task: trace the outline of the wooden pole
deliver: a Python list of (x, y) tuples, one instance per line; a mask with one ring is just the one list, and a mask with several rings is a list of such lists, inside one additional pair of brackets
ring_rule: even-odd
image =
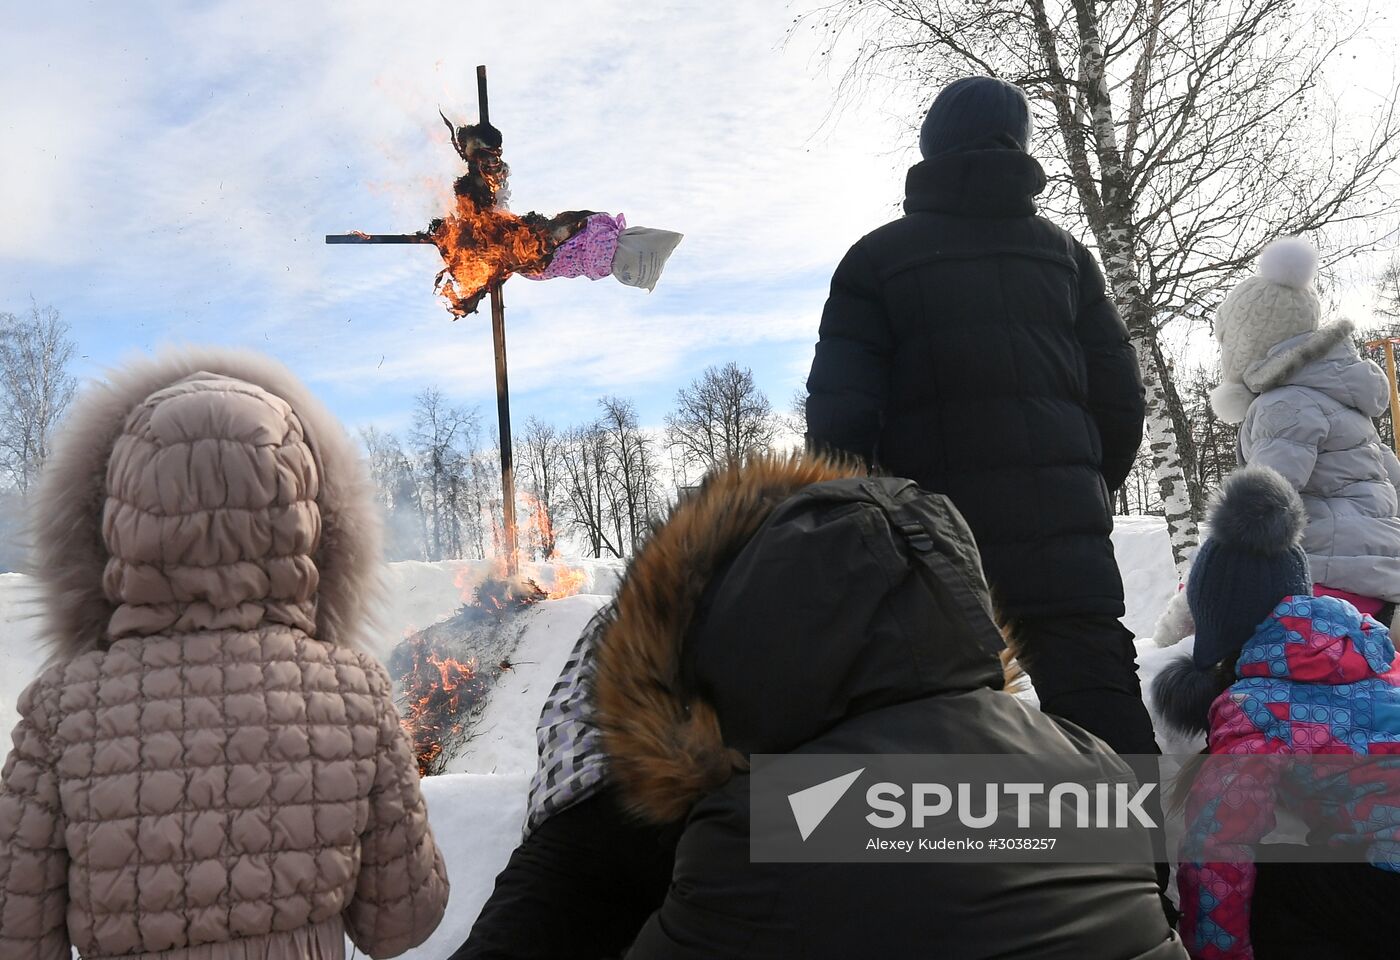
[(353, 233), (347, 234), (326, 235), (325, 240), (326, 244), (334, 245), (341, 244), (434, 244), (433, 237), (425, 233), (405, 234), (379, 234)]
[(1390, 385), (1390, 405), (1392, 421), (1392, 443), (1397, 455), (1400, 455), (1400, 392), (1397, 388), (1397, 371), (1395, 345), (1394, 339), (1387, 339), (1384, 344), (1387, 367), (1387, 374)]
[(489, 107), (487, 87), (486, 65), (478, 65), (476, 69), (479, 107), (479, 124), (489, 124)]
[[(519, 568), (512, 439), (509, 400), (508, 371), (503, 297), (500, 283), (490, 287), (493, 341), (495, 361), (503, 505), (503, 520), (507, 573), (510, 578), (517, 576)], [(479, 105), (479, 121), (483, 124), (489, 123), (489, 110), (486, 68), (484, 64), (476, 67)]]
[(497, 392), (503, 503), (503, 516), (507, 570), (510, 577), (518, 574), (518, 548), (513, 459), (503, 298), (500, 284), (491, 287), (490, 292)]
[(1386, 373), (1390, 390), (1390, 409), (1392, 421), (1392, 444), (1398, 457), (1400, 454), (1400, 383), (1397, 383), (1397, 374), (1396, 339), (1387, 339), (1368, 342), (1364, 345), (1367, 349), (1383, 348), (1386, 362)]

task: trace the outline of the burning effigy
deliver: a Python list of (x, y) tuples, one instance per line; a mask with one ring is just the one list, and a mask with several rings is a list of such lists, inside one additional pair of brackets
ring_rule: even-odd
[(518, 555), (504, 309), (502, 286), (509, 277), (517, 275), (533, 280), (586, 276), (593, 280), (611, 275), (624, 284), (653, 290), (668, 259), (683, 236), (670, 231), (628, 227), (624, 217), (586, 210), (568, 211), (551, 218), (534, 212), (518, 215), (509, 210), (509, 169), (502, 157), (502, 134), (489, 120), (485, 64), (476, 68), (480, 122), (456, 126), (439, 110), (458, 156), (467, 164), (467, 173), (455, 180), (453, 211), (431, 222), (428, 229), (411, 234), (370, 234), (362, 232), (325, 236), (328, 244), (434, 244), (445, 263), (435, 280), (434, 289), (443, 296), (454, 319), (476, 312), (483, 298), (490, 295), (501, 464), (503, 534), (507, 574), (517, 573)]
[(652, 290), (682, 235), (671, 231), (626, 226), (625, 216), (586, 210), (566, 211), (549, 218), (534, 211), (518, 215), (509, 209), (509, 168), (502, 157), (502, 133), (488, 121), (458, 126), (440, 112), (455, 150), (468, 170), (453, 183), (454, 209), (417, 234), (377, 235), (360, 232), (326, 237), (329, 243), (433, 243), (445, 263), (435, 280), (434, 289), (442, 296), (454, 318), (474, 313), (487, 293), (513, 275), (536, 280), (583, 276), (596, 281), (610, 275), (623, 284)]
[(507, 209), (509, 168), (501, 156), (502, 135), (489, 123), (455, 126), (443, 115), (457, 153), (466, 163), (469, 171), (454, 182), (455, 209), (450, 215), (433, 220), (427, 232), (446, 264), (435, 280), (435, 288), (444, 298), (456, 318), (473, 313), (492, 285), (499, 284), (513, 274), (539, 273), (549, 268), (560, 247), (582, 231), (593, 213), (589, 211), (570, 211), (548, 218), (534, 212), (518, 215)]

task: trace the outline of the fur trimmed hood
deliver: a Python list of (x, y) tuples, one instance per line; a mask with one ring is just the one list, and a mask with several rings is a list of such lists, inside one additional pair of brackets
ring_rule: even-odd
[[(1004, 687), (1001, 646), (972, 536), (946, 498), (924, 493), (907, 481), (866, 479), (865, 470), (818, 458), (764, 456), (712, 475), (697, 493), (681, 501), (638, 552), (595, 635), (592, 701), (612, 777), (631, 810), (655, 823), (682, 819), (695, 801), (746, 768), (749, 753), (787, 753), (850, 716), (937, 693)], [(922, 568), (882, 510), (898, 498), (918, 500), (934, 575)]]
[(1356, 353), (1350, 347), (1355, 328), (1350, 321), (1343, 320), (1323, 327), (1314, 332), (1300, 335), (1275, 345), (1264, 357), (1248, 366), (1238, 381), (1224, 381), (1211, 392), (1212, 407), (1220, 420), (1233, 424), (1242, 423), (1254, 399), (1265, 392), (1291, 383), (1307, 367), (1330, 356), (1345, 344), (1350, 354)]
[[(60, 430), (31, 507), (32, 573), (39, 583), (43, 608), (42, 638), (55, 662), (107, 647), (114, 631), (155, 632), (161, 623), (238, 628), (240, 618), (199, 596), (213, 581), (215, 590), (236, 592), (243, 619), (262, 615), (245, 609), (265, 598), (271, 620), (305, 628), (321, 640), (350, 646), (361, 642), (379, 596), (379, 523), (368, 476), (356, 448), (340, 424), (289, 370), (270, 358), (249, 351), (207, 348), (174, 350), (124, 365), (83, 390)], [(172, 543), (168, 524), (195, 514), (211, 514), (201, 526), (181, 528), (182, 542)], [(256, 542), (255, 555), (230, 557), (228, 539)], [(163, 455), (163, 439), (174, 431), (189, 454)], [(206, 605), (197, 616), (185, 616), (187, 606)], [(225, 458), (236, 453), (245, 459), (234, 465)], [(190, 583), (207, 571), (199, 587)]]

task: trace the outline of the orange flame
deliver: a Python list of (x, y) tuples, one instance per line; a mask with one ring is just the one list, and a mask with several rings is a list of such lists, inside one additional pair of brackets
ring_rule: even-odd
[[(447, 301), (450, 311), (459, 318), (473, 312), (487, 291), (516, 272), (535, 273), (547, 268), (556, 245), (546, 224), (528, 222), (525, 218), (500, 208), (482, 208), (472, 196), (462, 193), (457, 196), (454, 213), (434, 223), (430, 235), (446, 265), (436, 279), (435, 288)], [(493, 195), (497, 185), (492, 184)]]
[(413, 742), (420, 774), (426, 776), (437, 771), (436, 764), (443, 754), (444, 743), (461, 734), (472, 704), (482, 696), (485, 689), (477, 674), (477, 666), (474, 660), (463, 662), (451, 657), (443, 657), (430, 648), (426, 640), (421, 637), (409, 641), (412, 661), (402, 677), (404, 708), (400, 723)]
[(563, 599), (574, 596), (580, 593), (587, 579), (585, 570), (578, 568), (563, 567), (557, 570), (552, 588), (547, 592), (547, 598), (551, 600)]
[(525, 543), (544, 560), (552, 560), (557, 550), (557, 540), (550, 512), (546, 504), (530, 493), (517, 493), (517, 501), (525, 508), (526, 518), (522, 526)]

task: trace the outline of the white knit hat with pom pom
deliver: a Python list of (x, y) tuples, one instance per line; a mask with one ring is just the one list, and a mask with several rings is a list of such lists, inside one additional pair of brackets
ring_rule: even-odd
[(1217, 415), (1227, 422), (1240, 422), (1255, 396), (1242, 381), (1250, 366), (1265, 358), (1271, 348), (1290, 338), (1317, 330), (1321, 322), (1322, 304), (1311, 286), (1317, 271), (1319, 257), (1316, 249), (1303, 238), (1292, 237), (1274, 241), (1265, 248), (1260, 256), (1257, 274), (1240, 282), (1228, 294), (1218, 310), (1215, 323), (1215, 335), (1221, 346), (1222, 382), (1212, 393), (1212, 402)]

